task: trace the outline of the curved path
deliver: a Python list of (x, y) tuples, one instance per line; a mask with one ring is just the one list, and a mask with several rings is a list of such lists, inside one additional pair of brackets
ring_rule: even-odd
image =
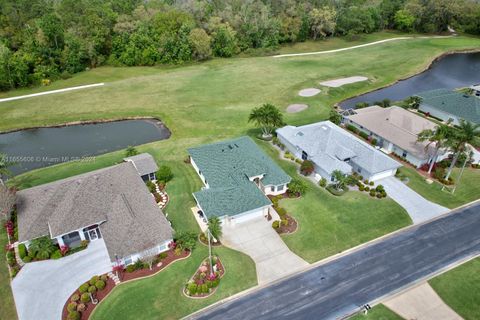
[(359, 310), (365, 304), (374, 302), (428, 278), (459, 262), (480, 255), (480, 201), (459, 209), (442, 217), (424, 224), (413, 226), (374, 242), (353, 252), (316, 266), (304, 272), (268, 286), (252, 290), (247, 294), (240, 295), (235, 299), (223, 301), (189, 317), (199, 319), (332, 319), (343, 318)]
[(16, 96), (5, 98), (0, 99), (0, 102), (5, 102), (17, 100), (39, 96), (52, 94), (65, 92), (84, 89), (89, 88), (95, 87), (104, 86), (105, 83), (95, 83), (97, 84), (92, 84), (79, 86), (71, 87), (60, 89), (55, 90), (47, 91), (31, 94), (26, 95)]
[(426, 39), (433, 38), (431, 39), (440, 38), (448, 38), (453, 36), (423, 36), (419, 37), (398, 37), (381, 40), (373, 42), (355, 46), (337, 49), (322, 51), (302, 53), (288, 54), (275, 55), (274, 58), (291, 57), (300, 56), (315, 55), (332, 53), (344, 51), (351, 50), (364, 47), (371, 46), (383, 43), (402, 40), (415, 39)]

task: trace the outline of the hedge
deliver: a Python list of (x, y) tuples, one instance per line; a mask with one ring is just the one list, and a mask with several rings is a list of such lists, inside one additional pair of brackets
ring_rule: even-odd
[(25, 244), (22, 243), (18, 245), (19, 257), (23, 260), (27, 255), (27, 250)]

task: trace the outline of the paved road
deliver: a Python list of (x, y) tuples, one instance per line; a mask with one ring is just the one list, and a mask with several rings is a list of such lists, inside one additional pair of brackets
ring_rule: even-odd
[(412, 219), (415, 225), (416, 224), (429, 220), (442, 214), (447, 213), (449, 209), (427, 200), (410, 188), (405, 183), (394, 177), (388, 177), (377, 182), (383, 185), (389, 197), (390, 197), (405, 209)]
[(329, 319), (340, 318), (356, 310), (361, 306), (407, 285), (421, 278), (429, 275), (448, 265), (466, 257), (480, 254), (480, 202), (429, 223), (413, 227), (384, 239), (364, 248), (298, 275), (251, 293), (242, 297), (214, 307), (193, 317), (200, 319)]

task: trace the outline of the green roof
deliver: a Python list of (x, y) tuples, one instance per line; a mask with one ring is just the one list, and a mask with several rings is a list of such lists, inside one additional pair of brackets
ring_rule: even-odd
[(264, 186), (275, 185), (282, 185), (290, 182), (291, 178), (264, 153), (259, 148), (248, 136), (188, 149), (189, 154), (205, 178), (209, 188), (195, 193), (194, 196), (202, 209), (207, 216), (222, 216), (227, 215), (231, 216), (269, 205), (270, 201), (259, 188), (249, 178), (257, 176), (263, 176), (261, 181)]
[(480, 98), (446, 89), (439, 89), (423, 92), (417, 94), (422, 100), (422, 104), (427, 105), (438, 110), (448, 113), (457, 117), (473, 123), (480, 123)]

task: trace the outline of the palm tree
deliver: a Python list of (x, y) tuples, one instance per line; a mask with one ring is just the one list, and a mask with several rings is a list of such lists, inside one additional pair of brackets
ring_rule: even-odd
[(37, 258), (42, 259), (48, 259), (52, 253), (53, 254), (56, 250), (56, 248), (49, 237), (45, 236), (38, 238), (32, 240), (28, 248), (28, 250), (34, 252)]
[(284, 125), (283, 116), (279, 109), (275, 106), (271, 104), (267, 103), (260, 107), (254, 108), (251, 112), (249, 116), (248, 122), (255, 122), (256, 126), (261, 128), (263, 137), (271, 137), (273, 130)]
[(425, 150), (428, 151), (431, 145), (434, 144), (434, 153), (431, 157), (431, 162), (428, 170), (428, 174), (431, 174), (433, 167), (437, 160), (440, 149), (445, 147), (452, 135), (451, 136), (452, 131), (450, 126), (448, 124), (441, 124), (437, 126), (432, 130), (428, 129), (421, 131), (418, 135), (417, 141), (420, 142), (428, 141), (425, 147)]
[(334, 186), (336, 190), (341, 191), (339, 190), (344, 190), (349, 183), (353, 182), (353, 177), (349, 175), (344, 174), (342, 171), (338, 170), (334, 170), (332, 173), (332, 177), (334, 178), (335, 182)]
[(217, 217), (215, 216), (208, 219), (208, 227), (210, 231), (210, 233), (215, 239), (219, 240), (219, 239), (222, 235), (222, 228), (220, 219)]
[(480, 137), (480, 124), (473, 124), (462, 119), (458, 128), (454, 129), (452, 138), (450, 144), (451, 149), (455, 152), (452, 162), (449, 168), (445, 179), (448, 180), (455, 166), (457, 161), (460, 154), (464, 153), (467, 147), (467, 144), (471, 144), (475, 145), (479, 141)]

